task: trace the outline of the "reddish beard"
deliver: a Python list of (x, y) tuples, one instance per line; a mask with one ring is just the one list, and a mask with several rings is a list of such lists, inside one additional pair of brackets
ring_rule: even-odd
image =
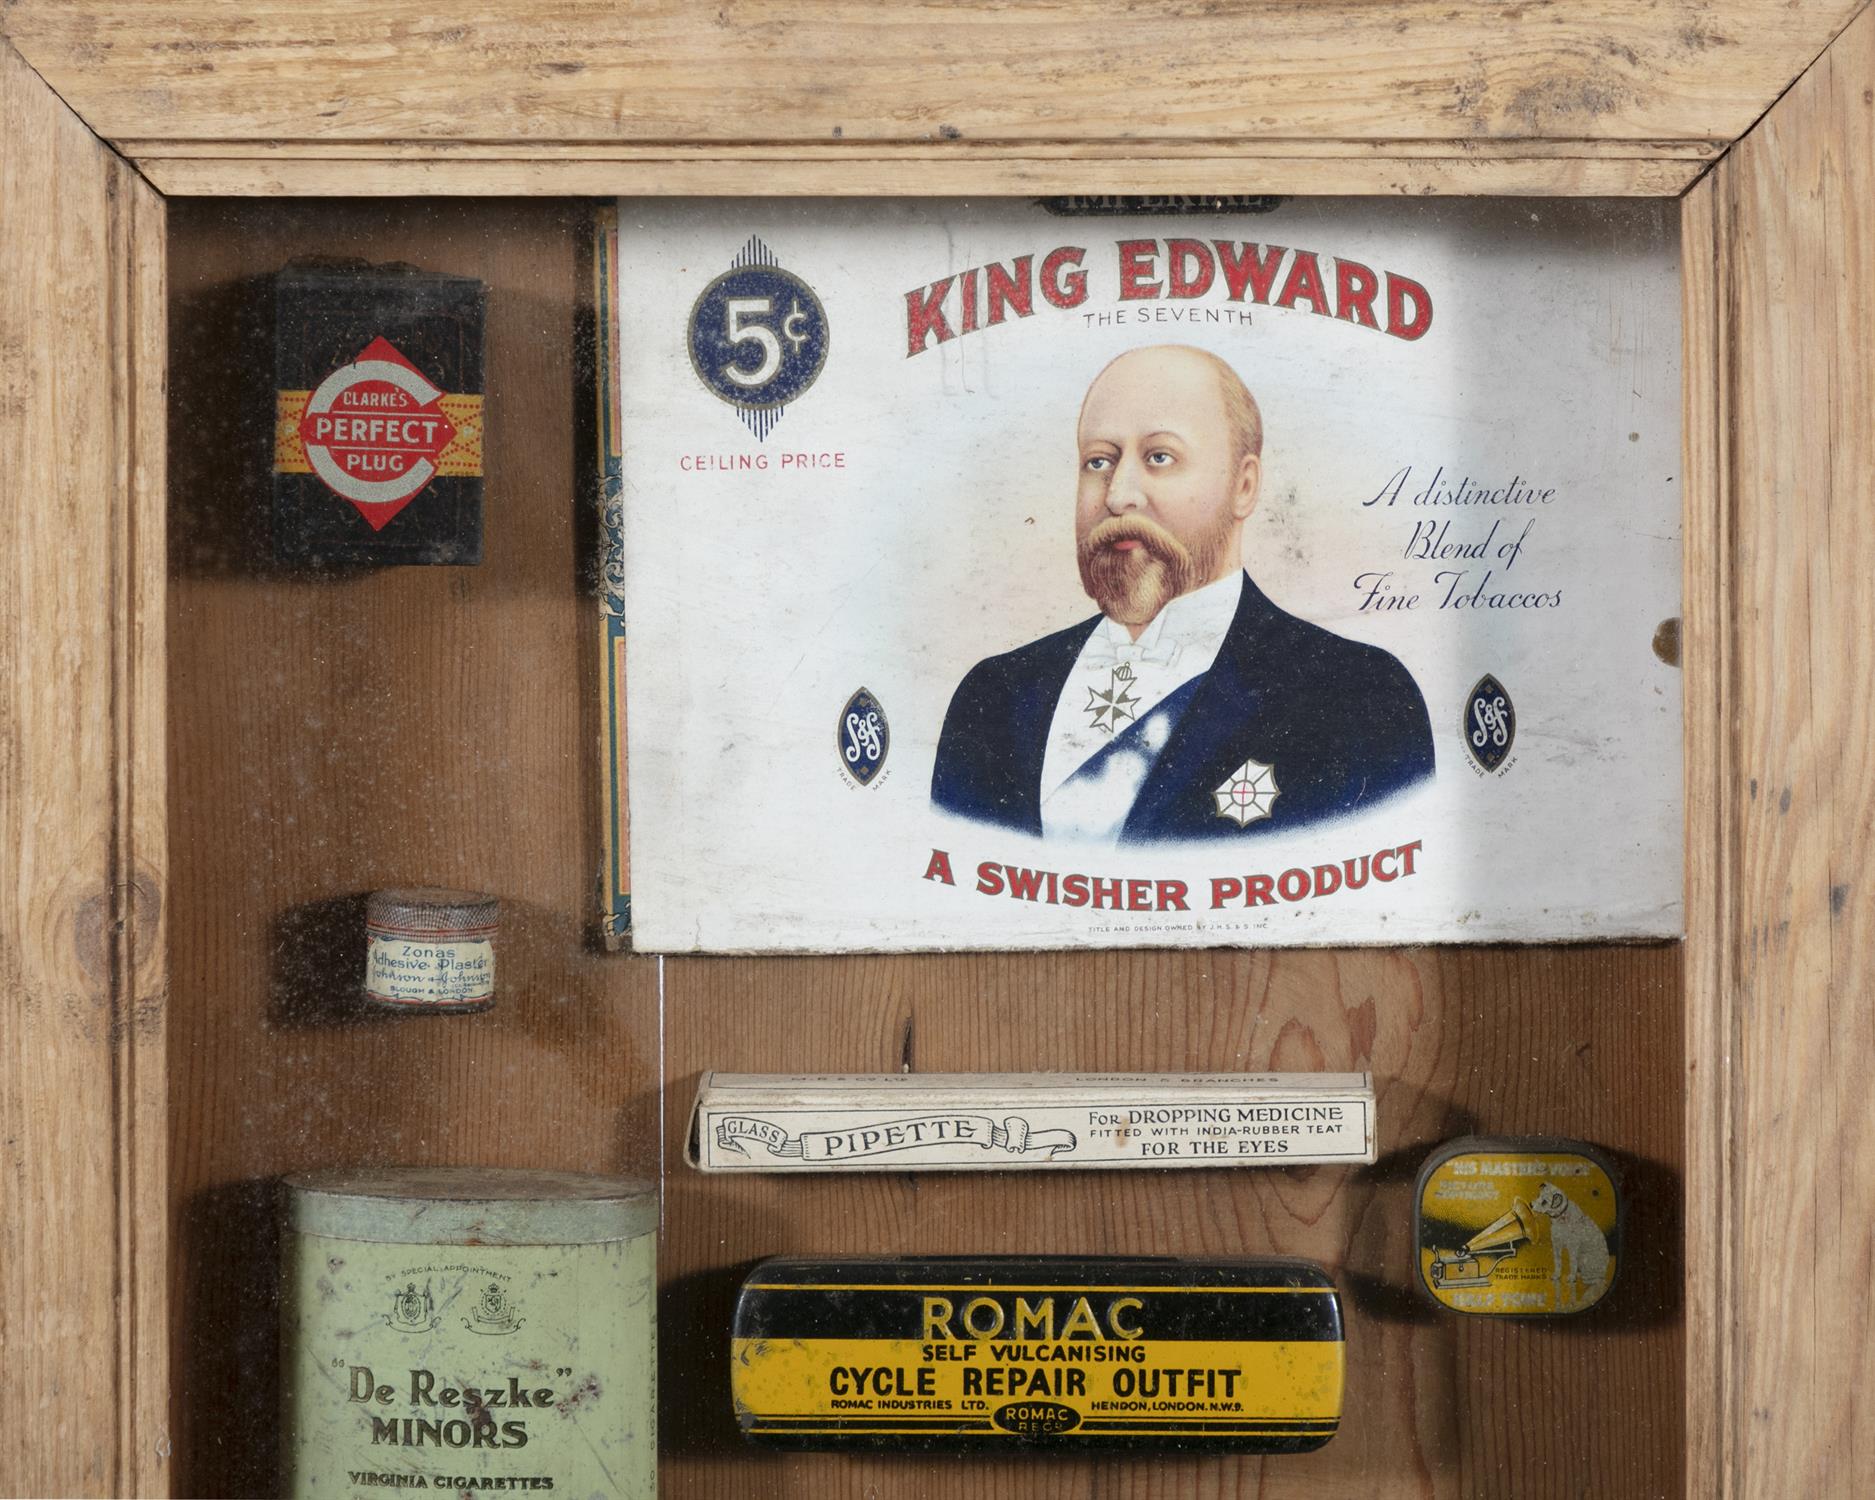
[[(1077, 551), (1082, 586), (1107, 617), (1129, 626), (1144, 627), (1173, 599), (1211, 581), (1229, 532), (1229, 517), (1191, 549), (1161, 525), (1141, 515), (1129, 514), (1102, 519), (1080, 542)], [(1122, 550), (1117, 543), (1134, 541), (1139, 545)]]

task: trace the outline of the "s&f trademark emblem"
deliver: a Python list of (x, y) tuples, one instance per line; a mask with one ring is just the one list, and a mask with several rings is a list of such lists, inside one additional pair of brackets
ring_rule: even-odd
[(332, 492), (353, 504), (374, 531), (380, 530), (436, 477), (438, 458), (457, 435), (457, 428), (441, 407), (445, 392), (428, 379), (390, 341), (378, 336), (350, 363), (337, 368), (311, 393), (297, 428), (312, 470)]
[(1471, 691), (1465, 705), (1461, 729), (1466, 747), (1476, 764), (1486, 773), (1496, 772), (1509, 755), (1514, 741), (1516, 726), (1515, 711), (1507, 692), (1493, 675), (1485, 674)]
[(1249, 759), (1215, 789), (1216, 815), (1236, 823), (1240, 827), (1270, 817), (1279, 791), (1272, 766)]
[(510, 1301), (497, 1283), (491, 1281), (485, 1287), (468, 1316), (462, 1321), (465, 1327), (478, 1334), (501, 1335), (513, 1333), (523, 1324), (516, 1306)]
[(788, 406), (815, 382), (825, 363), (829, 344), (828, 318), (818, 296), (805, 281), (776, 264), (774, 255), (760, 238), (752, 235), (725, 273), (706, 286), (691, 309), (687, 337), (690, 356), (698, 377), (710, 392), (731, 405), (758, 439), (766, 439)]
[(385, 1323), (391, 1328), (404, 1333), (425, 1332), (435, 1328), (442, 1321), (435, 1311), (431, 1290), (428, 1282), (420, 1293), (412, 1282), (392, 1295), (392, 1311), (384, 1316)]
[(871, 784), (883, 767), (890, 747), (890, 730), (883, 708), (869, 690), (862, 686), (849, 699), (841, 711), (837, 739), (843, 769), (862, 787)]

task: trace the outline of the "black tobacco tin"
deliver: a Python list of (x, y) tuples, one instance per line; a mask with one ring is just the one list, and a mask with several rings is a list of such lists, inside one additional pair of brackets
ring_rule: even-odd
[(277, 560), (312, 565), (477, 564), (482, 558), (484, 343), (486, 291), (478, 280), (394, 267), (291, 265), (275, 276), (275, 431), (272, 529)]

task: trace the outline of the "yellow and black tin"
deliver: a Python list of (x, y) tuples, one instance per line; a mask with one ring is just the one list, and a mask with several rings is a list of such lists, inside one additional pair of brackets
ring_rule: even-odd
[(1342, 1408), (1345, 1360), (1340, 1303), (1328, 1273), (1306, 1262), (1283, 1259), (1190, 1260), (1170, 1258), (972, 1257), (865, 1260), (773, 1259), (758, 1265), (743, 1283), (733, 1321), (731, 1388), (739, 1424), (751, 1441), (786, 1448), (1159, 1450), (1297, 1452), (1319, 1448), (1335, 1434)]
[(1491, 1316), (1550, 1316), (1579, 1314), (1598, 1304), (1613, 1286), (1619, 1267), (1624, 1216), (1617, 1169), (1603, 1153), (1584, 1143), (1562, 1139), (1466, 1137), (1437, 1148), (1421, 1168), (1415, 1194), (1415, 1243), (1421, 1289), (1435, 1302), (1454, 1311)]

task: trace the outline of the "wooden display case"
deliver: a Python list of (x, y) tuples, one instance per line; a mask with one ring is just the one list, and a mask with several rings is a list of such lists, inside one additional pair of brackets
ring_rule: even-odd
[[(262, 1494), (276, 1482), (273, 1177), (311, 1164), (451, 1161), (629, 1171), (661, 1181), (664, 1492), (692, 1496), (1847, 1495), (1870, 1467), (1871, 1190), (1857, 1164), (1875, 1121), (1858, 1077), (1875, 1031), (1875, 911), (1861, 866), (1875, 839), (1875, 737), (1860, 660), (1875, 629), (1875, 232), (1875, 19), (1857, 3), (1538, 7), (973, 5), (906, 11), (839, 3), (542, 7), (16, 4), (0, 12), (0, 655), (9, 692), (0, 727), (0, 973), (0, 1492)], [(1671, 945), (763, 959), (606, 957), (591, 939), (599, 818), (592, 520), (583, 497), (586, 194), (1032, 194), (1045, 191), (1650, 195), (1680, 201), (1685, 329), (1686, 940)], [(1303, 1459), (945, 1463), (745, 1453), (720, 1376), (735, 1271), (762, 1252), (915, 1250), (1309, 1254), (1336, 1270), (1350, 1314), (1349, 1419), (1323, 1454)], [(702, 1068), (822, 1070), (1372, 1068), (1379, 1088), (1381, 1162), (1358, 1172), (712, 1180), (681, 1165), (682, 1123)], [(271, 373), (249, 312), (253, 277), (306, 250), (409, 259), (490, 282), (489, 393), (507, 435), (491, 446), (486, 565), (311, 581), (263, 564), (250, 427)], [(1631, 1262), (1606, 1310), (1579, 1324), (1536, 1328), (1437, 1318), (1408, 1291), (1411, 1174), (1430, 1143), (1468, 1130), (1576, 1134), (1617, 1150), (1632, 1170)], [(369, 1024), (333, 1011), (350, 902), (374, 885), (417, 878), (498, 890), (507, 902), (503, 1005), (478, 1018)]]

